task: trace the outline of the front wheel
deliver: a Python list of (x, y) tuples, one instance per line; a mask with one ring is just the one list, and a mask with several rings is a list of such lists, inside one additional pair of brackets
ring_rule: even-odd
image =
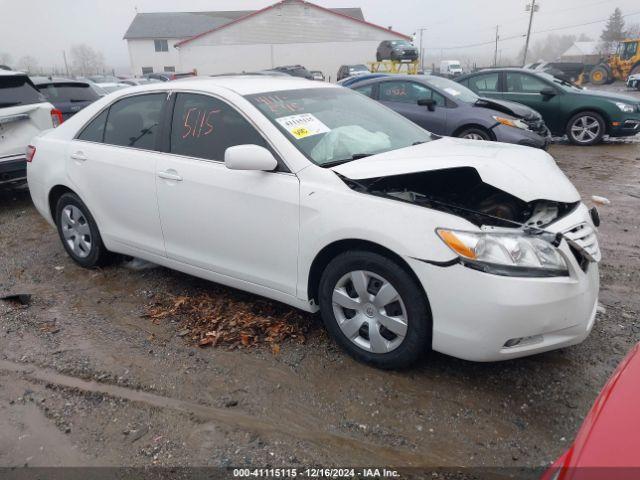
[(595, 112), (580, 112), (572, 117), (567, 124), (566, 133), (570, 142), (576, 145), (583, 146), (589, 146), (594, 145), (600, 142), (605, 133), (605, 123), (601, 115)]
[(460, 139), (461, 138), (476, 140), (491, 141), (491, 137), (487, 131), (481, 128), (475, 127), (467, 127), (460, 131), (457, 135)]
[(111, 258), (111, 254), (104, 246), (96, 223), (88, 209), (79, 197), (73, 193), (64, 193), (58, 201), (56, 208), (56, 222), (60, 238), (67, 253), (76, 263), (85, 268), (91, 268), (103, 265)]
[(365, 251), (349, 251), (338, 256), (328, 264), (322, 276), (319, 289), (319, 300), (322, 318), (328, 331), (345, 350), (356, 359), (380, 368), (395, 369), (407, 367), (419, 359), (431, 346), (432, 331), (430, 310), (422, 288), (406, 270), (391, 260), (379, 254)]
[(609, 74), (608, 70), (605, 66), (601, 65), (597, 65), (590, 71), (589, 76), (589, 82), (594, 85), (603, 85), (609, 82)]

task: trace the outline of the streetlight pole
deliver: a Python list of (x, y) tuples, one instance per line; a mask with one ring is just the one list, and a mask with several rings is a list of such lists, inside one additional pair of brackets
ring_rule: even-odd
[(533, 17), (535, 12), (539, 9), (539, 5), (536, 5), (536, 0), (532, 0), (531, 3), (526, 6), (526, 10), (530, 10), (530, 15), (528, 29), (527, 33), (524, 53), (523, 58), (523, 67), (526, 63), (526, 61), (531, 32)]

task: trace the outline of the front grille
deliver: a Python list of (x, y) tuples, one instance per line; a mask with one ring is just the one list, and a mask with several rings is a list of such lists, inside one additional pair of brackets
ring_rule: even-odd
[(528, 125), (530, 130), (544, 137), (548, 136), (548, 130), (544, 122), (541, 118), (536, 119), (522, 119)]
[(585, 264), (584, 259), (590, 262), (599, 262), (601, 258), (601, 253), (599, 248), (598, 241), (595, 231), (591, 225), (585, 222), (578, 225), (562, 233), (569, 244), (581, 267), (585, 270)]

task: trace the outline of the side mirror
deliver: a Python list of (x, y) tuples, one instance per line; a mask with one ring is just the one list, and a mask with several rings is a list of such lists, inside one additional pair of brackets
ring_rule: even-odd
[(420, 106), (425, 106), (427, 107), (429, 111), (434, 111), (436, 106), (436, 101), (432, 99), (428, 98), (429, 99), (425, 98), (426, 99), (419, 99), (416, 103)]
[(235, 170), (266, 171), (272, 171), (276, 169), (278, 164), (271, 152), (265, 148), (257, 145), (248, 144), (230, 147), (226, 149), (224, 158), (225, 164), (228, 169)]
[(556, 91), (553, 87), (549, 86), (548, 86), (543, 88), (540, 92), (541, 95), (545, 97), (550, 98), (556, 95), (558, 95)]

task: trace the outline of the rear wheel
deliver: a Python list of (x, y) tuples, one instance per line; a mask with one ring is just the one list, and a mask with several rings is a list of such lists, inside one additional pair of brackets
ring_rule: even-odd
[(579, 112), (571, 118), (567, 124), (566, 133), (571, 143), (582, 146), (588, 146), (596, 144), (600, 142), (605, 133), (605, 123), (601, 115), (595, 112), (587, 112)]
[(56, 222), (60, 238), (67, 253), (76, 263), (85, 268), (91, 268), (103, 265), (110, 260), (111, 255), (104, 245), (94, 219), (86, 206), (75, 193), (65, 193), (59, 199), (56, 206)]
[(393, 261), (379, 254), (363, 251), (349, 251), (338, 256), (330, 262), (323, 273), (319, 288), (319, 298), (322, 318), (328, 331), (345, 350), (356, 359), (380, 368), (391, 369), (407, 367), (421, 357), (431, 347), (431, 316), (425, 296), (421, 288), (408, 272)]
[(457, 135), (458, 137), (467, 139), (478, 140), (490, 141), (492, 140), (489, 134), (486, 130), (479, 127), (464, 127)]
[(603, 65), (596, 65), (591, 71), (589, 75), (589, 81), (594, 85), (603, 85), (609, 82), (609, 73), (607, 68)]

